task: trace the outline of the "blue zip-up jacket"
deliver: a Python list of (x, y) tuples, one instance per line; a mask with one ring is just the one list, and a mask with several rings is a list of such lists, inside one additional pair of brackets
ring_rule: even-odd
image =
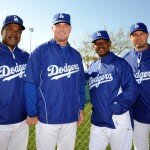
[(128, 62), (133, 70), (134, 76), (138, 84), (139, 90), (139, 95), (135, 104), (134, 107), (133, 111), (134, 119), (138, 121), (138, 122), (147, 123), (149, 124), (150, 122), (150, 46), (149, 48), (141, 52), (137, 52), (134, 50), (129, 51), (124, 57)]
[[(83, 109), (85, 101), (85, 99), (81, 96), (85, 94), (82, 90), (82, 88), (85, 83), (85, 76), (83, 68), (82, 61), (80, 54), (68, 44), (67, 46), (63, 47), (56, 43), (53, 39), (41, 45), (32, 53), (27, 65), (25, 81), (27, 83), (32, 83), (26, 86), (29, 87), (34, 91), (36, 88), (36, 94), (31, 94), (27, 92), (26, 99), (28, 116), (32, 117), (37, 116), (41, 122), (49, 124), (55, 124), (68, 123), (73, 122), (78, 120), (79, 111)], [(32, 86), (35, 85), (35, 89), (34, 86)]]
[(93, 124), (100, 127), (104, 127), (115, 128), (114, 121), (113, 123), (112, 116), (115, 115), (121, 115), (130, 110), (133, 105), (135, 102), (138, 92), (137, 85), (132, 72), (131, 68), (127, 62), (122, 58), (119, 57), (115, 55), (111, 52), (108, 53), (108, 54), (95, 62), (91, 64), (89, 68), (86, 73), (86, 78), (90, 87), (90, 91), (92, 106), (93, 106), (92, 111), (92, 116), (91, 120), (92, 124)]
[(24, 87), (23, 83), (22, 78), (25, 72), (26, 65), (29, 55), (29, 54), (21, 50), (17, 47), (15, 48), (13, 52), (10, 51), (8, 47), (4, 44), (1, 44), (0, 42), (0, 125), (12, 124), (20, 122), (26, 119), (27, 115), (25, 106), (24, 91), (23, 87)]

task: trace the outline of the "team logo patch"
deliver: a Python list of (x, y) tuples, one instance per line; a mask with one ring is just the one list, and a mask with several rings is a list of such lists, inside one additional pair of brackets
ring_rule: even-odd
[(145, 72), (147, 71), (144, 72), (140, 72), (140, 70), (138, 70), (138, 72), (134, 74), (134, 76), (138, 84), (141, 84), (142, 82), (143, 81), (150, 80), (150, 71)]
[(94, 86), (95, 87), (98, 88), (100, 84), (102, 84), (106, 82), (109, 82), (113, 80), (113, 78), (111, 74), (104, 74), (102, 75), (98, 74), (97, 76), (93, 78), (94, 77), (90, 77), (89, 80), (89, 86), (91, 90)]
[(17, 63), (15, 67), (11, 67), (10, 69), (10, 67), (5, 65), (1, 66), (0, 67), (0, 78), (3, 78), (2, 82), (3, 81), (9, 81), (17, 77), (22, 78), (25, 72), (26, 64), (18, 65)]
[(51, 80), (57, 80), (64, 77), (70, 78), (72, 74), (73, 74), (79, 71), (79, 67), (78, 64), (71, 65), (67, 65), (67, 62), (64, 67), (59, 67), (56, 65), (50, 65), (47, 69), (49, 78), (50, 76), (51, 78)]

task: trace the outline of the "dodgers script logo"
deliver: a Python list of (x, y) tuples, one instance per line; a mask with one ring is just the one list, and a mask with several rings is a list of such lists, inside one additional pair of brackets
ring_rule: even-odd
[(10, 67), (6, 65), (0, 66), (0, 78), (3, 78), (2, 82), (3, 81), (8, 81), (17, 77), (22, 78), (24, 73), (25, 73), (26, 64), (18, 65), (17, 63), (15, 67), (11, 67), (10, 69)]
[(79, 67), (78, 64), (71, 65), (67, 65), (67, 62), (64, 67), (59, 67), (56, 65), (50, 65), (47, 69), (49, 78), (50, 76), (51, 78), (51, 80), (57, 80), (58, 79), (66, 76), (66, 77), (70, 78), (72, 74), (73, 74), (79, 71)]
[(99, 87), (99, 85), (103, 83), (112, 81), (113, 79), (113, 78), (111, 74), (106, 74), (102, 75), (98, 74), (95, 78), (91, 77), (89, 79), (89, 85), (91, 90), (93, 87), (97, 87), (95, 88)]
[(146, 80), (150, 80), (150, 71), (145, 72), (147, 71), (144, 72), (140, 72), (140, 70), (137, 70), (139, 71), (135, 74), (134, 75), (136, 80), (138, 84), (141, 84), (141, 82)]

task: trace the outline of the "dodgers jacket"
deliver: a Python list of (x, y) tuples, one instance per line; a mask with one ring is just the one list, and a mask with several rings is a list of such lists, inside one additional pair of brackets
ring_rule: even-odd
[(137, 52), (134, 50), (129, 51), (124, 57), (128, 62), (132, 68), (134, 75), (135, 78), (138, 84), (139, 90), (139, 95), (136, 102), (134, 106), (134, 112), (133, 110), (134, 118), (134, 119), (140, 122), (145, 123), (150, 123), (150, 46), (149, 48), (141, 52)]
[[(86, 78), (88, 82), (90, 89), (91, 100), (93, 108), (92, 109), (92, 115), (91, 120), (92, 124), (93, 124), (100, 127), (104, 127), (115, 128), (115, 123), (113, 119), (113, 115), (118, 116), (122, 115), (131, 109), (131, 108), (135, 102), (138, 92), (136, 83), (131, 69), (129, 65), (126, 61), (110, 52), (108, 54), (90, 65), (89, 69), (86, 72)], [(124, 124), (127, 120), (125, 119), (122, 125), (123, 128)], [(121, 117), (118, 119), (122, 119), (125, 117)], [(128, 118), (128, 121), (130, 121), (130, 125), (131, 127), (131, 122)]]
[(27, 66), (26, 73), (25, 82), (34, 84), (36, 88), (36, 94), (35, 99), (26, 94), (26, 98), (28, 115), (32, 117), (37, 116), (41, 122), (49, 124), (55, 124), (68, 123), (73, 122), (78, 120), (79, 110), (83, 109), (85, 100), (81, 95), (85, 94), (81, 89), (85, 83), (85, 77), (81, 57), (79, 53), (68, 44), (67, 46), (63, 47), (56, 43), (53, 39), (39, 46), (33, 53), (29, 59)]
[(15, 48), (13, 52), (10, 51), (8, 47), (4, 44), (1, 44), (0, 42), (0, 125), (11, 124), (17, 123), (22, 121), (25, 120), (27, 115), (25, 107), (24, 91), (23, 87), (23, 83), (22, 78), (25, 72), (26, 65), (29, 55), (29, 54), (21, 50), (17, 47)]

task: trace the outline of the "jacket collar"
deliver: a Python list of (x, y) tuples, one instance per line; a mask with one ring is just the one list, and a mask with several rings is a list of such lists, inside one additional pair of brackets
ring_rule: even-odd
[(101, 58), (101, 62), (104, 63), (102, 62), (106, 63), (111, 61), (115, 56), (116, 55), (112, 52), (109, 52), (108, 54)]
[(55, 45), (58, 45), (62, 48), (66, 48), (70, 46), (69, 42), (66, 46), (61, 46), (60, 43), (59, 45), (55, 39), (51, 39), (50, 42)]
[(16, 45), (14, 49), (13, 50), (13, 51), (10, 50), (9, 46), (5, 45), (7, 44), (1, 43), (0, 42), (0, 46), (5, 50), (11, 52), (14, 52), (16, 50), (17, 46)]

